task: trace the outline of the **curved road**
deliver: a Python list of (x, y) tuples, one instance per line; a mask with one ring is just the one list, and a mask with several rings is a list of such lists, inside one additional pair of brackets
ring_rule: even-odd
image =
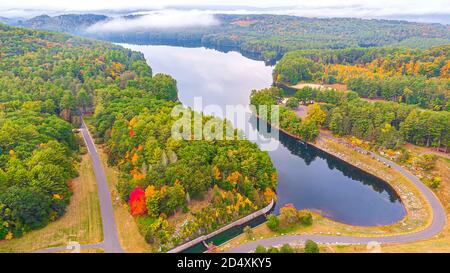
[[(434, 193), (415, 176), (401, 167), (401, 166), (389, 160), (374, 153), (358, 148), (354, 148), (359, 152), (369, 154), (374, 158), (388, 165), (401, 173), (411, 181), (412, 181), (422, 194), (430, 205), (432, 210), (433, 219), (430, 225), (424, 229), (413, 233), (397, 235), (373, 237), (339, 236), (317, 235), (288, 235), (264, 239), (255, 241), (235, 247), (226, 251), (232, 253), (245, 253), (253, 251), (257, 245), (262, 245), (266, 247), (281, 245), (287, 243), (303, 242), (309, 239), (321, 244), (366, 244), (370, 242), (385, 243), (403, 243), (412, 242), (428, 238), (436, 235), (442, 230), (445, 225), (446, 217), (445, 211), (442, 205)], [(325, 133), (321, 133), (321, 137), (329, 138), (340, 143), (347, 144), (347, 143), (330, 135)]]

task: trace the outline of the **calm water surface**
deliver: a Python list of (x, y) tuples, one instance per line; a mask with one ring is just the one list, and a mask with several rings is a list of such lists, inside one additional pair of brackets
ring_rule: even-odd
[[(276, 213), (285, 203), (292, 203), (299, 209), (307, 208), (316, 211), (329, 218), (352, 225), (381, 225), (393, 223), (403, 218), (405, 214), (404, 208), (395, 192), (383, 181), (360, 170), (309, 145), (305, 145), (290, 137), (281, 133), (279, 139), (274, 139), (247, 123), (256, 118), (248, 114), (245, 126), (235, 124), (241, 129), (245, 129), (246, 134), (257, 133), (259, 138), (256, 142), (262, 147), (269, 142), (273, 144), (279, 144), (277, 149), (268, 152), (278, 172), (278, 201), (275, 208)], [(194, 107), (194, 97), (201, 97), (203, 106), (214, 104), (225, 108), (225, 105), (248, 105), (251, 90), (269, 87), (273, 81), (271, 75), (273, 67), (267, 66), (262, 62), (249, 59), (236, 52), (223, 53), (215, 50), (202, 48), (188, 48), (168, 46), (135, 45), (121, 44), (126, 47), (143, 53), (154, 73), (164, 73), (172, 75), (177, 81), (180, 101), (187, 106)], [(215, 111), (206, 109), (207, 114), (224, 115)]]

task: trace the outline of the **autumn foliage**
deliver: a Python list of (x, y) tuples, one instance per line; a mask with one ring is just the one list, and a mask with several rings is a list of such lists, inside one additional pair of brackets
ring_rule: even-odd
[(140, 187), (136, 187), (130, 194), (129, 205), (130, 205), (131, 213), (133, 216), (142, 215), (146, 213), (147, 209), (146, 204), (145, 193)]

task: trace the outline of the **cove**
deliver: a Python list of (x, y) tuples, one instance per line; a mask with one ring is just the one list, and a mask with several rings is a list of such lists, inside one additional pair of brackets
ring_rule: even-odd
[[(382, 180), (312, 146), (303, 143), (281, 132), (278, 139), (273, 139), (260, 130), (259, 126), (246, 126), (255, 131), (261, 139), (269, 140), (278, 144), (276, 149), (268, 152), (278, 172), (277, 202), (274, 212), (287, 203), (293, 203), (297, 209), (308, 209), (319, 212), (329, 218), (346, 224), (367, 226), (374, 225), (384, 225), (394, 223), (400, 220), (405, 216), (406, 212), (398, 196), (392, 188)], [(250, 59), (243, 56), (239, 53), (232, 51), (225, 53), (213, 49), (170, 46), (139, 45), (121, 44), (123, 46), (143, 53), (154, 74), (159, 73), (169, 74), (177, 80), (180, 101), (186, 106), (194, 106), (194, 97), (201, 97), (204, 105), (215, 104), (225, 108), (226, 105), (248, 105), (251, 90), (269, 87), (272, 83), (272, 66), (268, 66), (263, 62)], [(251, 122), (255, 117), (248, 114), (247, 121)], [(230, 238), (231, 234), (224, 237), (220, 241)]]

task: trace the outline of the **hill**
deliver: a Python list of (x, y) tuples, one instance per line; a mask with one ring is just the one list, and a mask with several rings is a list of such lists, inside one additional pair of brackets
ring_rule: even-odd
[[(143, 44), (170, 44), (188, 46), (204, 46), (229, 50), (237, 50), (251, 57), (272, 61), (278, 59), (285, 53), (291, 50), (360, 47), (369, 47), (401, 44), (406, 46), (417, 47), (422, 44), (431, 46), (450, 43), (450, 27), (439, 24), (431, 24), (389, 20), (370, 20), (351, 18), (310, 18), (280, 15), (241, 15), (219, 14), (215, 15), (220, 24), (206, 27), (184, 28), (152, 28), (143, 26), (139, 30), (121, 31), (103, 29), (102, 32), (90, 32), (86, 29), (98, 23), (104, 23), (115, 19), (104, 16), (88, 14), (82, 15), (69, 14), (55, 17), (41, 16), (23, 22), (21, 26), (73, 33), (118, 42), (123, 42)], [(128, 20), (135, 20), (144, 15), (135, 15), (121, 18)]]

